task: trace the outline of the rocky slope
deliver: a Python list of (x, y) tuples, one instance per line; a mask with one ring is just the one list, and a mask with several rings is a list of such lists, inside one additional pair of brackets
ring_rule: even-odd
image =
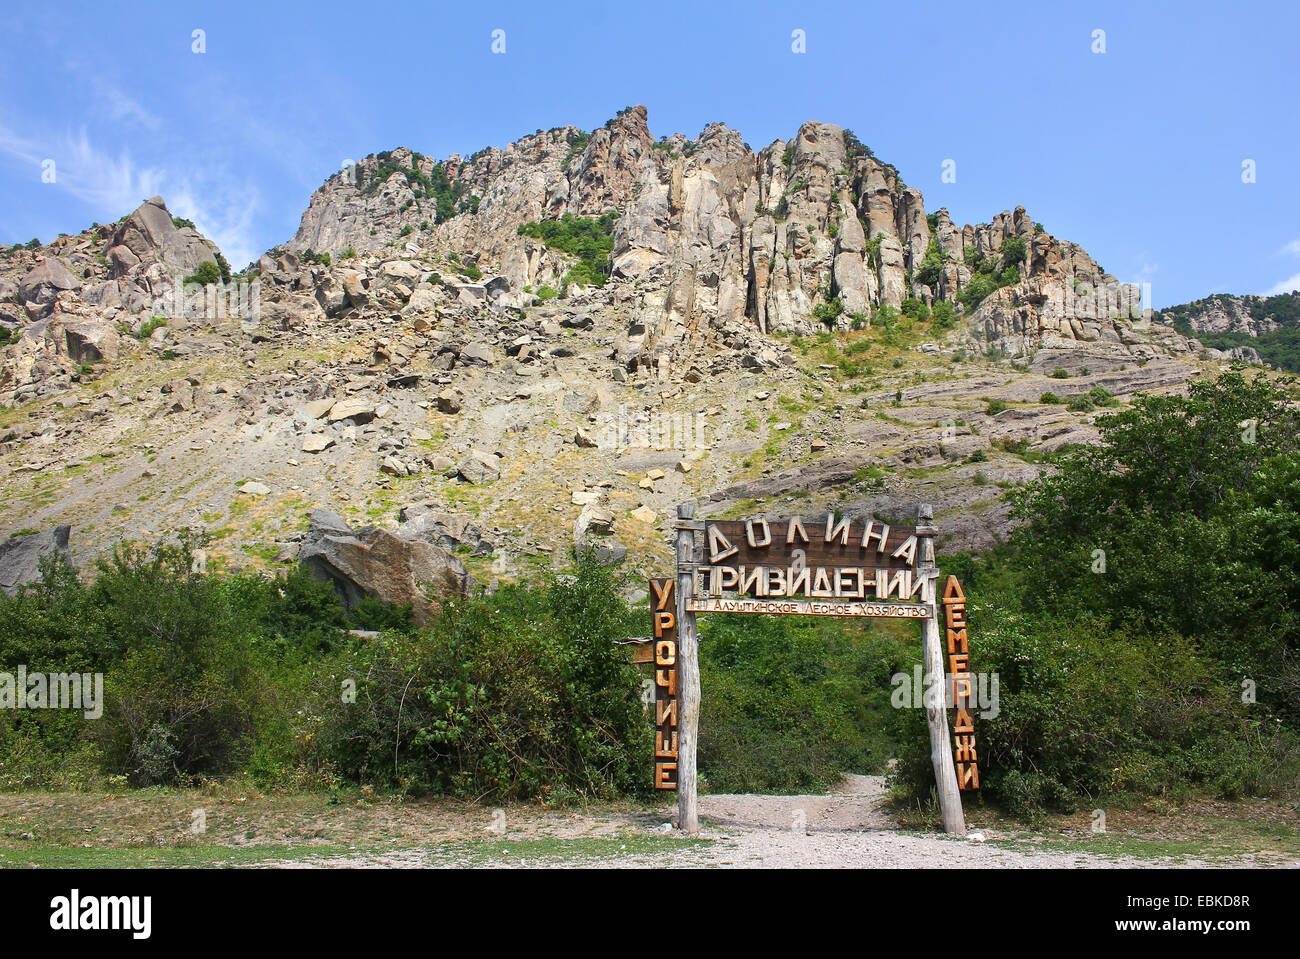
[(1198, 340), (1230, 359), (1256, 364), (1262, 363), (1293, 372), (1300, 372), (1300, 293), (1292, 292), (1265, 297), (1217, 294), (1189, 303), (1163, 309), (1153, 316), (1156, 321), (1170, 326), (1181, 334)]
[[(1002, 489), (1036, 475), (1045, 451), (1096, 438), (1094, 400), (1181, 387), (1225, 358), (1142, 314), (1134, 289), (1117, 283), (1078, 246), (1045, 233), (1021, 208), (959, 227), (841, 128), (812, 122), (757, 153), (723, 124), (655, 141), (638, 106), (588, 135), (571, 127), (536, 133), (506, 147), (439, 161), (400, 149), (370, 157), (330, 178), (312, 197), (295, 237), (228, 283), (177, 294), (187, 276), (224, 267), (216, 248), (153, 199), (119, 223), (0, 257), (0, 322), (17, 336), (0, 357), (0, 531), (72, 526), (71, 549), (82, 563), (124, 537), (150, 537), (188, 525), (212, 533), (211, 562), (262, 568), (299, 559), (348, 590), (398, 598), (422, 580), (459, 590), (562, 561), (575, 540), (656, 571), (666, 569), (671, 508), (694, 497), (708, 516), (757, 509), (813, 511), (828, 503), (903, 521), (921, 498), (938, 504), (945, 549), (986, 548), (1008, 529)], [(566, 216), (609, 218), (607, 282), (574, 281), (577, 259), (519, 227)]]
[(1172, 324), (1177, 321), (1184, 321), (1198, 334), (1242, 333), (1256, 337), (1272, 332), (1282, 325), (1295, 323), (1297, 293), (1268, 297), (1218, 294), (1185, 304), (1160, 311), (1160, 319)]

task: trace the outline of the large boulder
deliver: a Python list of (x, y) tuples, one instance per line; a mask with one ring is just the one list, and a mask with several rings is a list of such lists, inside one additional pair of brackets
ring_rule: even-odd
[[(193, 274), (204, 261), (216, 264), (216, 249), (192, 226), (177, 226), (161, 197), (155, 196), (146, 201), (124, 220), (113, 236), (110, 249), (122, 247), (145, 266), (160, 264), (164, 271), (182, 277)], [(117, 250), (112, 259), (115, 274), (120, 276), (137, 266), (122, 250)]]
[(495, 545), (474, 518), (468, 515), (442, 512), (426, 504), (415, 504), (401, 508), (400, 516), (401, 522), (395, 532), (401, 538), (412, 540), (421, 540), (450, 551), (458, 547), (470, 549), (475, 556), (486, 556), (491, 554)]
[(36, 264), (18, 283), (18, 292), (23, 302), (44, 306), (54, 301), (59, 292), (78, 289), (82, 284), (59, 259), (50, 257)]
[(463, 457), (457, 466), (458, 475), (465, 481), (476, 484), (485, 484), (499, 479), (502, 471), (501, 458), (490, 452), (479, 449), (471, 449), (468, 454)]
[(437, 596), (466, 595), (474, 581), (460, 561), (448, 551), (423, 539), (405, 538), (374, 526), (366, 526), (353, 531), (340, 516), (324, 510), (314, 510), (298, 554), (299, 562), (318, 579), (331, 582), (349, 608), (366, 596), (371, 596), (393, 605), (411, 604), (414, 622), (421, 625), (428, 622), (438, 610)]
[(0, 589), (11, 595), (24, 585), (39, 581), (41, 577), (40, 562), (45, 556), (56, 555), (71, 564), (71, 552), (69, 546), (70, 526), (60, 525), (46, 531), (24, 535), (16, 535), (0, 544)]
[(118, 351), (119, 336), (116, 330), (109, 324), (101, 320), (93, 319), (78, 319), (64, 325), (65, 345), (69, 357), (78, 364), (116, 360)]

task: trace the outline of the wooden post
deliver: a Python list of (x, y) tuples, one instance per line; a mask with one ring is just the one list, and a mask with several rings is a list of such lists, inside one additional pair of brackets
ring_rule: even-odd
[(918, 507), (916, 532), (919, 543), (918, 571), (929, 576), (922, 600), (932, 605), (932, 615), (922, 619), (922, 630), (925, 675), (928, 683), (925, 702), (931, 747), (931, 756), (945, 832), (952, 835), (964, 836), (966, 832), (964, 817), (956, 775), (947, 715), (947, 682), (944, 655), (940, 637), (938, 597), (937, 593), (938, 571), (935, 565), (933, 511), (932, 505), (923, 504)]
[(696, 614), (687, 610), (688, 599), (694, 596), (696, 563), (695, 534), (697, 526), (694, 504), (680, 504), (677, 511), (677, 589), (678, 651), (680, 694), (680, 730), (678, 754), (678, 829), (693, 835), (699, 831), (697, 800), (697, 755), (700, 684)]

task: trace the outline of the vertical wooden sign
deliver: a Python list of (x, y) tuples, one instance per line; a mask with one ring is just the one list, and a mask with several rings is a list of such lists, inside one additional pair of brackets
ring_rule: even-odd
[(979, 789), (979, 774), (973, 722), (973, 677), (970, 670), (968, 628), (966, 616), (966, 598), (957, 577), (948, 575), (942, 596), (947, 654), (947, 674), (951, 683), (952, 701), (956, 711), (953, 728), (955, 770), (960, 790)]
[(653, 655), (655, 729), (654, 748), (654, 785), (656, 789), (673, 790), (678, 789), (678, 768), (680, 705), (679, 660), (677, 620), (676, 583), (675, 579), (650, 579), (650, 596), (653, 627), (652, 641)]
[(918, 506), (916, 532), (920, 547), (918, 574), (925, 582), (923, 601), (929, 604), (933, 613), (921, 621), (924, 669), (927, 675), (933, 678), (926, 694), (925, 704), (931, 749), (931, 760), (945, 833), (964, 837), (966, 830), (959, 789), (953, 763), (952, 743), (949, 731), (944, 677), (945, 662), (938, 618), (937, 583), (939, 572), (935, 564), (934, 541), (938, 531), (933, 523), (933, 508), (929, 503)]

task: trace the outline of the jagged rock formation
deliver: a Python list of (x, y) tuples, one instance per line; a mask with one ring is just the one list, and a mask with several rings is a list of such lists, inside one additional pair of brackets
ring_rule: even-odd
[[(1140, 314), (1132, 289), (1115, 283), (1079, 246), (1048, 235), (1020, 208), (960, 227), (840, 127), (813, 122), (757, 152), (722, 123), (655, 141), (638, 106), (589, 134), (567, 126), (441, 163), (402, 148), (370, 157), (330, 178), (313, 196), (296, 235), (234, 279), (248, 299), (176, 298), (176, 279), (223, 263), (216, 249), (154, 198), (121, 222), (0, 257), (0, 327), (17, 335), (0, 359), (0, 530), (76, 523), (79, 560), (126, 538), (194, 525), (212, 531), (231, 566), (302, 562), (335, 583), (350, 603), (370, 594), (432, 615), (426, 584), (454, 593), (562, 559), (575, 544), (594, 548), (603, 560), (667, 556), (666, 525), (677, 502), (701, 499), (710, 512), (828, 506), (895, 519), (920, 498), (938, 505), (945, 549), (988, 547), (1010, 527), (1000, 488), (1038, 475), (1040, 452), (1096, 440), (1091, 397), (1122, 401), (1141, 390), (1175, 390), (1225, 358)], [(609, 217), (607, 282), (574, 281), (575, 255), (519, 231), (523, 224), (565, 217)], [(929, 309), (950, 312), (952, 324), (924, 325)], [(875, 324), (905, 331), (896, 343), (867, 328)], [(806, 334), (831, 328), (843, 333), (824, 346)]]
[(59, 239), (41, 250), (11, 250), (0, 288), (0, 325), (22, 332), (17, 344), (0, 360), (0, 395), (15, 403), (67, 388), (84, 365), (115, 358), (122, 343), (121, 332), (136, 333), (156, 314), (182, 319), (199, 308), (175, 294), (205, 262), (221, 271), (221, 253), (189, 223), (174, 221), (161, 197), (155, 196), (117, 223)]
[(1161, 310), (1159, 319), (1171, 324), (1182, 320), (1199, 334), (1241, 333), (1255, 337), (1271, 332), (1288, 322), (1293, 322), (1297, 312), (1296, 303), (1300, 294), (1292, 293), (1270, 297), (1217, 294), (1189, 303)]
[[(757, 153), (724, 124), (711, 124), (693, 141), (679, 134), (655, 143), (648, 130), (645, 107), (629, 108), (585, 140), (572, 126), (534, 134), (506, 147), (440, 163), (404, 149), (380, 154), (332, 177), (314, 196), (288, 249), (416, 256), (430, 250), (454, 250), (480, 270), (497, 272), (504, 305), (525, 305), (524, 289), (557, 282), (568, 260), (518, 232), (520, 224), (571, 214), (586, 217), (616, 211), (611, 289), (587, 292), (594, 302), (619, 307), (632, 315), (622, 353), (630, 364), (681, 360), (705, 341), (742, 350), (752, 345), (751, 331), (806, 333), (828, 324), (868, 323), (881, 307), (897, 309), (907, 301), (960, 303), (973, 278), (972, 263), (985, 262), (1001, 277), (1010, 268), (1017, 278), (984, 298), (966, 321), (967, 345), (1025, 358), (1042, 349), (1106, 354), (1113, 363), (1193, 350), (1182, 338), (1147, 323), (1137, 289), (1105, 273), (1080, 247), (1043, 232), (1020, 206), (986, 223), (957, 227), (943, 209), (928, 218), (922, 195), (836, 125), (806, 122), (790, 141), (777, 141)], [(425, 182), (440, 176), (461, 185), (465, 199), (446, 219), (434, 215)], [(1026, 253), (1022, 262), (1003, 258), (1003, 244), (1012, 236)], [(840, 310), (838, 315), (814, 317), (818, 303)], [(928, 251), (936, 258), (931, 270), (923, 271)], [(473, 288), (461, 298), (482, 296)]]
[(1225, 359), (1254, 364), (1265, 364), (1291, 372), (1300, 372), (1300, 290), (1268, 296), (1237, 296), (1218, 294), (1190, 303), (1163, 309), (1155, 317), (1183, 334), (1194, 337), (1205, 344), (1210, 354)]

